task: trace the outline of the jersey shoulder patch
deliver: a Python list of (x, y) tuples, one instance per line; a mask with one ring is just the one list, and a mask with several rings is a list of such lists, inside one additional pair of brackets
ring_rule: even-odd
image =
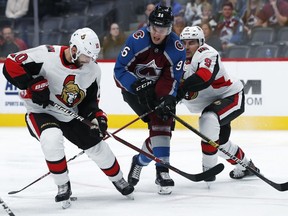
[(141, 38), (144, 38), (145, 36), (145, 32), (141, 29), (137, 31), (132, 34), (132, 37), (137, 40)]
[(200, 49), (199, 47), (197, 51), (201, 53), (205, 51), (205, 50), (209, 50), (209, 48), (205, 46), (201, 46)]
[(183, 51), (184, 50), (184, 46), (183, 45), (179, 40), (176, 40), (175, 43), (175, 48), (180, 51)]

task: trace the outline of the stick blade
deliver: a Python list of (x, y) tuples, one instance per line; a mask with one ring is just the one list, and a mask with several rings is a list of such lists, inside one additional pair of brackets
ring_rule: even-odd
[(7, 193), (10, 195), (15, 194), (21, 191), (11, 191)]
[(189, 174), (185, 173), (184, 175), (182, 174), (184, 176), (192, 181), (197, 182), (202, 181), (218, 174), (223, 171), (224, 167), (225, 166), (221, 163), (218, 164), (210, 169), (206, 171), (196, 174)]
[(288, 189), (288, 182), (280, 184), (274, 183), (272, 186), (279, 191), (284, 192), (282, 191), (287, 191)]

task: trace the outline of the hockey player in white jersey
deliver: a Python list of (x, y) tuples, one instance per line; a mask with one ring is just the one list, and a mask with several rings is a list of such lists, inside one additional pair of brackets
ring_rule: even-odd
[[(255, 168), (259, 173), (259, 169), (255, 167), (253, 163), (246, 155), (243, 150), (229, 139), (231, 130), (231, 121), (236, 118), (244, 112), (244, 98), (243, 85), (241, 81), (231, 77), (225, 69), (221, 61), (219, 53), (212, 47), (205, 43), (204, 33), (200, 27), (196, 26), (185, 27), (181, 33), (180, 38), (186, 49), (186, 67), (183, 75), (183, 79), (177, 94), (178, 99), (182, 101), (187, 107), (191, 113), (201, 113), (199, 120), (199, 129), (201, 133), (208, 137), (213, 141), (217, 142), (224, 150), (240, 159), (246, 164)], [(232, 164), (236, 166), (229, 174), (232, 179), (240, 179), (253, 174), (231, 159), (226, 155), (219, 151), (204, 140), (201, 141), (202, 153), (202, 160), (203, 170), (208, 170), (217, 164), (218, 154)], [(207, 182), (216, 180), (215, 176), (206, 180)]]
[[(94, 31), (88, 28), (82, 28), (74, 32), (71, 37), (69, 46), (60, 46), (44, 45), (16, 53), (10, 54), (5, 62), (3, 69), (3, 73), (10, 82), (23, 91), (20, 94), (24, 101), (27, 111), (25, 119), (31, 135), (40, 141), (43, 153), (50, 172), (58, 188), (58, 193), (55, 198), (55, 202), (62, 202), (64, 208), (68, 207), (71, 194), (72, 194), (66, 159), (64, 149), (64, 137), (84, 151), (99, 167), (110, 180), (122, 195), (129, 195), (133, 192), (134, 188), (124, 180), (122, 172), (116, 158), (106, 142), (102, 140), (107, 129), (107, 116), (98, 106), (100, 95), (100, 87), (101, 69), (96, 61), (100, 49), (100, 45), (98, 37)], [(91, 129), (84, 124), (54, 107), (49, 105), (49, 100), (59, 104), (67, 109), (77, 113), (81, 116), (91, 120), (97, 127)]]

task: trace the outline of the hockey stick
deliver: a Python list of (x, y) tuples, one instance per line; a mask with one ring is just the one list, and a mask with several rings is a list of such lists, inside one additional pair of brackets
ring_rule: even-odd
[[(115, 134), (119, 132), (132, 124), (142, 118), (143, 118), (154, 111), (155, 110), (152, 110), (139, 116), (130, 122), (113, 132), (112, 134)], [(20, 192), (24, 190), (42, 179), (51, 174), (49, 173), (51, 172), (47, 172), (47, 173), (43, 175), (37, 179), (26, 186), (19, 190), (13, 191), (8, 192), (9, 195), (15, 194)], [(79, 153), (68, 160), (67, 163), (75, 159), (84, 153), (84, 151), (79, 152)], [(50, 105), (54, 106), (57, 108), (61, 106), (57, 104), (51, 101), (50, 100)], [(65, 109), (65, 113), (67, 113), (71, 111), (67, 110), (63, 107), (60, 109), (63, 110)], [(71, 112), (72, 113), (68, 115), (76, 116), (78, 115)], [(103, 140), (104, 140), (110, 137), (109, 136), (105, 136)], [(85, 118), (83, 118), (77, 117), (78, 120), (83, 119)]]
[(186, 122), (180, 118), (175, 114), (172, 112), (170, 112), (173, 117), (184, 126), (195, 133), (196, 134), (211, 145), (219, 150), (229, 157), (234, 161), (241, 165), (243, 167), (247, 169), (252, 173), (271, 186), (279, 191), (287, 191), (288, 189), (288, 182), (284, 183), (276, 183), (268, 179), (251, 167), (246, 164), (241, 160), (236, 157), (237, 156), (232, 155), (224, 149), (218, 144), (207, 137), (194, 128)]
[[(50, 172), (47, 172), (47, 173), (43, 175), (37, 179), (21, 189), (15, 191), (11, 191), (7, 193), (10, 195), (15, 194), (20, 192), (24, 190), (37, 182), (41, 180), (47, 176), (50, 175)], [(73, 160), (78, 157), (84, 153), (84, 151), (83, 151), (79, 152), (79, 153), (68, 160), (67, 163)]]
[(107, 130), (107, 134), (111, 137), (123, 144), (142, 154), (158, 163), (159, 163), (163, 166), (173, 171), (190, 180), (196, 182), (202, 181), (218, 174), (224, 169), (224, 165), (220, 163), (221, 164), (218, 164), (214, 167), (209, 170), (196, 174), (190, 174), (180, 170), (166, 162), (165, 162), (158, 158), (150, 154), (126, 141), (115, 135), (110, 133)]
[(0, 196), (0, 203), (3, 207), (5, 211), (6, 211), (9, 216), (15, 216), (15, 215), (12, 211), (3, 200)]
[[(189, 174), (182, 171), (172, 166), (168, 163), (163, 161), (156, 157), (144, 151), (122, 139), (118, 137), (114, 134), (107, 132), (107, 134), (123, 144), (133, 149), (138, 152), (143, 154), (153, 160), (159, 163), (165, 167), (172, 170), (181, 175), (187, 178), (192, 181), (201, 181), (216, 175), (220, 173), (224, 168), (224, 164), (219, 164), (209, 170), (206, 171), (198, 174)], [(54, 103), (54, 107), (59, 108), (57, 109), (62, 110), (72, 116), (76, 119), (82, 122), (92, 128), (96, 126), (93, 124), (88, 120), (82, 117), (75, 113), (71, 112), (72, 111), (67, 112), (68, 110), (60, 105), (53, 102)], [(158, 107), (154, 108), (157, 109), (157, 108)]]

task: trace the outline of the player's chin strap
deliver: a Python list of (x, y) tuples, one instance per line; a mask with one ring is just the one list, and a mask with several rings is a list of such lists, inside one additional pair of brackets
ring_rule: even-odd
[[(52, 106), (57, 108), (57, 109), (61, 110), (66, 113), (84, 123), (89, 125), (91, 127), (96, 127), (90, 121), (85, 119), (77, 114), (72, 112), (64, 107), (52, 101), (51, 101), (48, 103)], [(152, 110), (148, 112), (143, 114), (144, 115), (139, 116), (130, 122), (126, 124), (112, 133), (113, 135), (117, 133), (131, 125), (140, 119), (143, 118), (154, 111), (155, 110)], [(47, 173), (43, 175), (37, 179), (21, 189), (15, 191), (11, 191), (7, 194), (15, 194), (20, 192), (24, 190), (42, 179), (51, 174), (48, 171)], [(84, 154), (84, 150), (75, 155), (68, 160), (67, 159), (67, 163), (75, 159), (83, 154)], [(107, 139), (111, 136), (106, 136), (102, 139), (105, 140)]]
[(242, 166), (243, 167), (247, 169), (252, 173), (271, 186), (279, 191), (284, 191), (288, 190), (288, 182), (284, 183), (277, 183), (273, 182), (265, 177), (261, 174), (259, 173), (253, 168), (244, 163), (243, 161), (236, 157), (237, 156), (232, 155), (224, 149), (218, 144), (210, 139), (200, 132), (194, 128), (189, 124), (172, 112), (169, 113), (177, 120), (177, 121), (190, 130), (196, 134), (211, 145), (212, 146), (216, 148), (226, 155), (231, 159)]
[[(154, 161), (171, 170), (192, 181), (196, 181), (196, 182), (204, 180), (212, 176), (214, 176), (221, 172), (224, 168), (224, 164), (219, 164), (209, 170), (206, 171), (198, 174), (190, 174), (182, 171), (172, 166), (167, 162), (163, 161), (160, 159), (150, 154), (126, 141), (115, 135), (115, 132), (113, 133), (106, 131), (107, 135), (111, 137), (123, 144), (144, 155)], [(71, 116), (89, 126), (92, 128), (93, 124), (88, 120), (69, 110), (68, 110), (64, 107), (51, 101), (51, 105)], [(143, 115), (147, 115), (155, 110), (153, 110), (146, 113), (141, 116), (138, 117), (138, 119), (145, 117)], [(154, 109), (158, 109), (159, 105)]]

